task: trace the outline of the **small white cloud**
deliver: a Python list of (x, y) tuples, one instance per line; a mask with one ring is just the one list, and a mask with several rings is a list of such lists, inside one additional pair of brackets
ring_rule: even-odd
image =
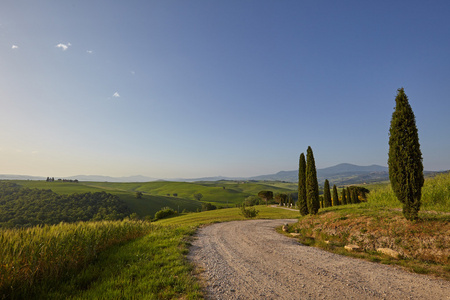
[(70, 43), (66, 44), (61, 43), (55, 46), (58, 48), (60, 48), (64, 51), (67, 50), (71, 45)]
[(86, 51), (88, 54), (92, 54), (94, 52), (92, 50), (88, 50)]
[(117, 92), (116, 91), (113, 95), (113, 97), (118, 98), (120, 97), (119, 93)]
[(12, 45), (11, 49), (17, 49), (20, 48), (16, 45)]
[(135, 75), (135, 71), (131, 71), (131, 74), (134, 75)]

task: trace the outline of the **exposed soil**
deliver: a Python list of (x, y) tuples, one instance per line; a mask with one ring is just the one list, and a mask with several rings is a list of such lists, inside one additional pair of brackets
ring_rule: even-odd
[(188, 258), (197, 266), (205, 286), (206, 299), (441, 299), (450, 299), (450, 282), (408, 272), (389, 266), (369, 262), (331, 253), (312, 247), (303, 246), (295, 239), (284, 236), (276, 232), (274, 228), (285, 223), (295, 223), (295, 218), (286, 220), (261, 220), (239, 221), (215, 224), (199, 229), (193, 240)]

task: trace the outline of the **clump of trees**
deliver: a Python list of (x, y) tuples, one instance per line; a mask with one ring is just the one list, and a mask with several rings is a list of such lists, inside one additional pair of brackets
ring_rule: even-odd
[(268, 205), (268, 202), (273, 199), (273, 192), (271, 191), (261, 191), (258, 193), (258, 197), (259, 197), (266, 202), (266, 205)]
[(210, 203), (202, 203), (202, 211), (216, 210), (217, 208), (216, 206)]
[(274, 197), (276, 203), (277, 203), (282, 206), (286, 206), (288, 203), (288, 195), (285, 193), (276, 193)]
[(389, 134), (389, 153), (388, 162), (390, 182), (395, 195), (403, 205), (403, 214), (407, 220), (417, 220), (421, 204), (421, 192), (424, 182), (422, 155), (420, 148), (418, 133), (415, 120), (415, 116), (403, 88), (400, 88), (395, 99), (396, 105), (395, 109), (392, 115)]
[(261, 199), (259, 197), (255, 196), (247, 196), (249, 197), (245, 198), (243, 205), (248, 206), (252, 206), (261, 204)]
[(203, 197), (204, 196), (200, 193), (196, 193), (195, 195), (194, 193), (194, 199), (198, 201), (200, 201)]
[(55, 193), (51, 190), (23, 188), (14, 183), (8, 182), (0, 182), (0, 227), (8, 228), (17, 227), (24, 227), (48, 224), (49, 225), (57, 224), (61, 222), (72, 223), (70, 222), (101, 220), (121, 220), (132, 213), (125, 204), (120, 200), (118, 196), (103, 192), (87, 193), (67, 195), (60, 195)]

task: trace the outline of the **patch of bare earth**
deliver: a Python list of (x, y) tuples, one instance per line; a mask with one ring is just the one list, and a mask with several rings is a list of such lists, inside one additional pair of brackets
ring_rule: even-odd
[(369, 262), (331, 253), (314, 247), (302, 246), (296, 239), (287, 237), (276, 232), (274, 228), (285, 223), (293, 223), (298, 220), (261, 220), (239, 221), (215, 224), (199, 229), (194, 238), (188, 257), (197, 267), (203, 280), (207, 299), (450, 299), (450, 282), (408, 272), (389, 266)]

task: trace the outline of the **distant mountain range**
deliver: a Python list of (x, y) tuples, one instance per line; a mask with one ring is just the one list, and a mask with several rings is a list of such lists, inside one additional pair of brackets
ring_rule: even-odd
[[(377, 165), (363, 166), (354, 165), (354, 164), (343, 163), (330, 167), (321, 169), (317, 169), (317, 176), (319, 184), (323, 184), (326, 178), (328, 179), (331, 185), (336, 184), (336, 185), (357, 184), (389, 180), (389, 175), (387, 167)], [(253, 180), (274, 180), (292, 182), (298, 182), (298, 170), (294, 170), (292, 171), (282, 171), (275, 174), (252, 177)]]
[[(336, 184), (336, 186), (354, 184), (360, 184), (374, 182), (385, 181), (389, 180), (388, 168), (380, 165), (360, 166), (348, 163), (344, 163), (334, 166), (317, 170), (318, 183), (322, 185), (327, 178), (331, 185)], [(251, 177), (226, 177), (222, 176), (187, 179), (180, 178), (174, 179), (165, 179), (168, 181), (183, 181), (187, 182), (204, 181), (233, 180), (246, 180), (269, 181), (275, 181), (298, 182), (298, 170), (282, 171), (275, 174), (263, 175)], [(62, 179), (77, 179), (81, 181), (114, 182), (146, 182), (160, 180), (154, 178), (143, 176), (114, 177), (95, 175), (76, 175), (78, 176), (65, 177)], [(19, 175), (0, 175), (0, 180), (4, 179), (17, 180), (45, 180), (46, 177)], [(436, 173), (434, 172), (424, 172), (427, 173)], [(59, 179), (55, 177), (55, 180)]]

